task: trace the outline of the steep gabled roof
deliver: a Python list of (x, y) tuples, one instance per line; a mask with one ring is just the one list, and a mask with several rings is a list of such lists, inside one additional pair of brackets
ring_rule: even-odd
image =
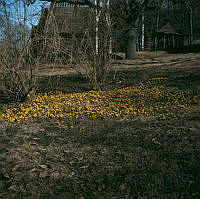
[(68, 4), (74, 5), (75, 4), (81, 6), (87, 5), (88, 6), (92, 6), (93, 4), (94, 3), (90, 0), (40, 0), (43, 1), (47, 1), (53, 3), (51, 2), (56, 2), (56, 4), (58, 4), (62, 5), (63, 3), (63, 5)]
[[(53, 9), (52, 18), (51, 16), (50, 21), (48, 24), (48, 31), (51, 32), (55, 27), (58, 28), (58, 32), (61, 33), (67, 32), (68, 33), (84, 33), (86, 29), (90, 19), (90, 8), (86, 7), (56, 7)], [(40, 26), (41, 30), (45, 26), (48, 14), (48, 13), (50, 9), (46, 8), (44, 10), (43, 8), (42, 14), (38, 25), (38, 29)]]
[(88, 8), (80, 7), (82, 8), (78, 8), (70, 7), (72, 8), (67, 7), (61, 8), (62, 7), (58, 7), (54, 9), (54, 14), (55, 20), (58, 26), (59, 32), (83, 32), (85, 29), (87, 25), (88, 16), (89, 12)]
[(175, 34), (182, 35), (180, 33), (176, 32), (176, 30), (169, 24), (171, 23), (168, 23), (162, 27), (158, 32), (159, 33), (171, 34)]

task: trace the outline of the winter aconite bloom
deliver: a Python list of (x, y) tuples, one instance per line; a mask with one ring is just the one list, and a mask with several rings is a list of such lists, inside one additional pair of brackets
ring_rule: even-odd
[[(198, 96), (193, 96), (190, 91), (169, 91), (163, 86), (151, 86), (142, 84), (135, 87), (129, 87), (107, 91), (93, 91), (82, 93), (65, 94), (60, 92), (53, 94), (39, 94), (34, 97), (31, 102), (24, 103), (12, 108), (7, 109), (0, 113), (0, 120), (11, 122), (21, 122), (31, 120), (35, 118), (44, 118), (85, 119), (89, 118), (94, 119), (96, 118), (107, 119), (134, 118), (141, 115), (150, 117), (161, 118), (173, 117), (178, 113), (188, 112), (190, 109), (190, 104), (194, 101), (199, 104), (200, 100)], [(164, 78), (157, 78), (153, 80), (160, 80)]]

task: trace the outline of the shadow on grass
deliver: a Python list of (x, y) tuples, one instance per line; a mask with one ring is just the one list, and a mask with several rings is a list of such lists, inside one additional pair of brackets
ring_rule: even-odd
[[(73, 129), (63, 128), (58, 128), (55, 124), (43, 122), (43, 132), (30, 131), (30, 127), (25, 131), (14, 125), (0, 136), (0, 141), (3, 137), (10, 136), (11, 143), (15, 142), (15, 146), (9, 148), (0, 155), (0, 164), (2, 169), (0, 169), (0, 180), (2, 187), (0, 185), (0, 192), (5, 199), (20, 198), (64, 198), (68, 199), (81, 198), (89, 199), (114, 198), (156, 198), (177, 199), (181, 198), (188, 199), (197, 199), (200, 195), (199, 189), (200, 183), (200, 170), (199, 166), (200, 154), (200, 139), (199, 132), (200, 128), (199, 123), (190, 119), (193, 117), (198, 117), (198, 113), (194, 113), (180, 119), (175, 119), (159, 121), (141, 122), (143, 121), (85, 121), (78, 123)], [(21, 154), (26, 154), (24, 161), (29, 163), (34, 153), (21, 146), (27, 144), (35, 148), (37, 157), (40, 161), (42, 168), (33, 161), (29, 169), (30, 164), (25, 164), (22, 170), (18, 169), (14, 170), (15, 163), (11, 158)], [(68, 176), (69, 169), (73, 175)], [(17, 135), (24, 138), (20, 141)], [(15, 156), (10, 154), (16, 152)], [(45, 136), (48, 141), (45, 143)]]
[[(115, 189), (119, 196), (124, 191), (130, 196), (134, 198), (144, 197), (165, 198), (198, 198), (200, 193), (198, 188), (200, 184), (199, 176), (200, 172), (199, 166), (200, 154), (199, 156), (200, 148), (199, 126), (192, 122), (188, 123), (193, 116), (200, 119), (198, 115), (194, 116), (195, 115), (184, 118), (175, 120), (155, 122), (146, 122), (134, 121), (106, 123), (91, 129), (86, 130), (85, 132), (77, 135), (77, 140), (81, 146), (90, 146), (95, 149), (96, 155), (91, 157), (97, 162), (96, 168), (99, 168), (99, 176), (94, 177), (92, 174), (87, 180), (91, 180), (91, 183), (98, 184), (98, 178), (106, 178), (106, 183), (107, 191)], [(99, 162), (104, 164), (103, 168), (97, 166), (102, 166)], [(103, 180), (100, 184), (104, 184)]]
[(83, 76), (78, 74), (78, 75), (65, 76), (63, 75), (60, 76), (56, 75), (57, 76), (44, 77), (40, 78), (38, 82), (38, 87), (37, 91), (41, 93), (50, 92), (60, 91), (68, 93), (79, 92), (89, 91), (90, 89), (87, 79)]
[(199, 178), (200, 170), (198, 166), (200, 158), (199, 152), (200, 152), (199, 126), (192, 122), (192, 118), (200, 119), (198, 112), (197, 115), (189, 115), (181, 119), (156, 122), (125, 121), (123, 122), (92, 122), (81, 133), (77, 127), (73, 131), (74, 139), (80, 148), (84, 147), (88, 147), (94, 150), (89, 152), (84, 158), (88, 158), (87, 164), (90, 165), (88, 170), (82, 173), (82, 177), (80, 179), (84, 185), (80, 192), (87, 198), (96, 198), (118, 196), (118, 197), (137, 198), (144, 197), (148, 198), (152, 197), (157, 198), (198, 198), (200, 195), (199, 189), (200, 182)]
[[(200, 83), (200, 71), (198, 68), (194, 68), (188, 71), (178, 69), (172, 70), (162, 69), (158, 71), (153, 67), (149, 67), (149, 68), (133, 70), (126, 70), (120, 71), (120, 70), (116, 72), (112, 71), (109, 73), (107, 78), (108, 80), (102, 88), (104, 90), (109, 90), (117, 88), (128, 87), (137, 85), (141, 83), (145, 83), (152, 78), (163, 77), (168, 79), (164, 81), (154, 81), (153, 85), (164, 85), (168, 87), (175, 87), (179, 89), (188, 89), (195, 88), (199, 87)], [(61, 91), (65, 93), (86, 92), (92, 90), (89, 84), (87, 79), (81, 75), (76, 75), (66, 76), (58, 76), (44, 77), (39, 79), (38, 87), (37, 92), (41, 93)]]
[(169, 53), (175, 54), (178, 53), (176, 54), (181, 53), (200, 53), (200, 44), (195, 44), (193, 45), (183, 46), (182, 48), (178, 49), (174, 49), (173, 51), (173, 49), (166, 51)]

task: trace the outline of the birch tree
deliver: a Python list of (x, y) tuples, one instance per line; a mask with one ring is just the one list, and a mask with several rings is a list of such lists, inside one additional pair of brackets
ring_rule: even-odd
[[(57, 3), (61, 5), (69, 5), (73, 6), (74, 5), (78, 7), (80, 6), (89, 7), (88, 12), (89, 20), (84, 22), (88, 28), (82, 30), (83, 37), (76, 38), (76, 30), (74, 30), (73, 36), (71, 41), (75, 45), (71, 44), (72, 48), (68, 49), (72, 53), (68, 52), (71, 62), (71, 66), (83, 74), (87, 77), (92, 88), (96, 90), (101, 89), (106, 80), (107, 75), (109, 71), (110, 65), (110, 55), (112, 51), (112, 47), (111, 30), (112, 28), (110, 14), (110, 0), (61, 0), (55, 1), (51, 0), (51, 5), (56, 5)], [(54, 8), (54, 6), (50, 6), (49, 12), (49, 16), (47, 22), (51, 16), (52, 11)]]

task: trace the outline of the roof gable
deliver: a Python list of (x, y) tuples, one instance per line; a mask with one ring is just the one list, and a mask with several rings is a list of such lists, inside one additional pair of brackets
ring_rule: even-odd
[(178, 33), (177, 33), (175, 29), (169, 24), (171, 23), (168, 23), (162, 27), (158, 32), (160, 33), (173, 34), (180, 34)]

